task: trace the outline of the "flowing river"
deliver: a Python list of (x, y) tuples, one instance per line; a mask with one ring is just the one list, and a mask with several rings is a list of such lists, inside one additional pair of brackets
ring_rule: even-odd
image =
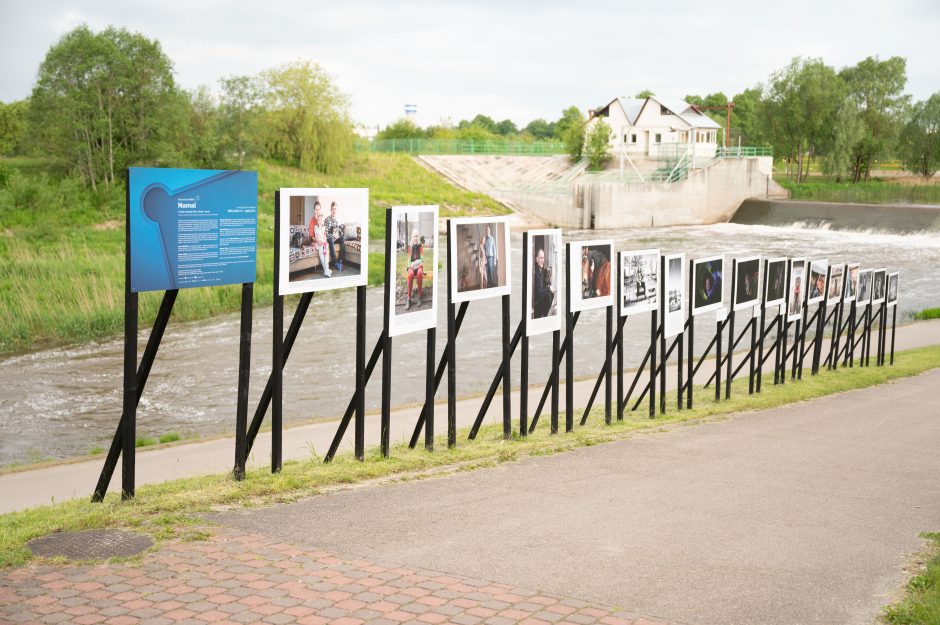
[[(0, 357), (0, 465), (85, 455), (95, 448), (107, 448), (121, 413), (122, 339), (116, 339)], [(940, 233), (900, 235), (815, 228), (722, 224), (633, 230), (565, 232), (565, 239), (614, 238), (617, 250), (659, 247), (664, 253), (686, 252), (687, 259), (717, 254), (827, 258), (832, 262), (861, 262), (862, 268), (883, 267), (900, 272), (898, 321), (907, 320), (913, 311), (940, 305)], [(138, 435), (152, 437), (178, 432), (182, 437), (219, 435), (234, 432), (239, 321), (236, 313), (201, 322), (170, 323), (138, 410)], [(341, 416), (353, 392), (355, 358), (354, 289), (315, 295), (284, 373), (284, 415), (286, 424)], [(457, 340), (457, 395), (480, 394), (489, 387), (502, 354), (499, 298), (471, 303)], [(394, 339), (392, 405), (421, 402), (424, 396), (425, 337), (423, 332)], [(602, 363), (605, 313), (598, 310), (583, 313), (575, 331), (575, 376), (596, 375)], [(272, 310), (268, 307), (254, 309), (249, 419), (271, 370)], [(628, 319), (625, 327), (626, 365), (635, 367), (645, 353), (649, 332), (648, 314)], [(530, 383), (541, 384), (550, 371), (551, 334), (534, 337), (530, 343)], [(368, 291), (367, 358), (381, 330), (382, 287)], [(700, 351), (712, 335), (715, 313), (698, 316), (696, 337)], [(521, 234), (513, 235), (513, 293), (521, 290)], [(439, 287), (438, 358), (447, 337), (443, 283)], [(366, 393), (367, 410), (378, 410), (380, 399), (380, 364)], [(518, 296), (513, 298), (513, 331), (521, 314)], [(518, 361), (515, 357), (512, 381), (519, 382)], [(292, 300), (288, 300), (286, 326), (292, 313)], [(140, 336), (141, 353), (147, 337), (148, 328)], [(445, 397), (445, 382), (437, 394), (438, 399)], [(495, 419), (500, 411), (494, 408), (488, 418)]]

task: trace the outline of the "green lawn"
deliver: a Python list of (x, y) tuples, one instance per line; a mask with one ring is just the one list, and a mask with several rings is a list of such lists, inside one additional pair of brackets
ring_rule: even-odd
[(877, 179), (857, 183), (845, 182), (836, 182), (820, 177), (814, 177), (802, 183), (789, 182), (784, 175), (776, 174), (773, 179), (790, 191), (791, 199), (830, 202), (883, 204), (899, 203), (904, 204), (940, 204), (940, 183), (921, 183), (899, 182)]
[[(0, 310), (0, 352), (54, 343), (84, 341), (119, 334), (123, 321), (124, 219), (125, 192), (123, 187), (93, 193), (74, 178), (64, 177), (60, 166), (37, 159), (0, 159)], [(254, 291), (254, 305), (266, 305), (272, 301), (273, 211), (274, 191), (281, 187), (368, 187), (370, 191), (370, 238), (383, 239), (385, 207), (400, 204), (439, 204), (441, 216), (504, 214), (508, 210), (487, 196), (460, 190), (403, 154), (358, 154), (339, 174), (327, 176), (269, 162), (256, 162), (247, 167), (259, 172), (259, 216), (257, 280)], [(239, 286), (187, 289), (180, 294), (173, 312), (176, 319), (191, 320), (238, 309), (240, 296)], [(149, 325), (159, 308), (160, 293), (145, 293), (140, 296), (141, 326)], [(370, 254), (369, 275), (371, 284), (381, 284), (385, 264), (380, 254)]]
[(92, 504), (86, 499), (77, 499), (0, 515), (0, 567), (21, 565), (32, 559), (26, 543), (33, 538), (52, 532), (109, 527), (132, 528), (152, 534), (157, 540), (189, 531), (194, 524), (205, 524), (197, 515), (219, 505), (248, 506), (285, 502), (317, 494), (326, 488), (379, 478), (416, 479), (433, 474), (484, 467), (529, 456), (546, 455), (622, 439), (646, 432), (654, 432), (669, 424), (705, 422), (745, 411), (760, 410), (887, 382), (940, 367), (940, 345), (898, 353), (894, 366), (843, 369), (807, 376), (797, 383), (765, 387), (761, 394), (747, 395), (746, 385), (736, 384), (731, 399), (717, 402), (704, 399), (707, 394), (699, 389), (697, 406), (692, 410), (672, 411), (651, 421), (644, 410), (626, 415), (624, 420), (605, 427), (602, 407), (595, 408), (587, 425), (569, 434), (549, 435), (546, 416), (533, 436), (503, 440), (500, 425), (483, 427), (475, 441), (467, 441), (467, 430), (459, 431), (457, 448), (446, 449), (446, 439), (438, 438), (436, 451), (410, 450), (403, 443), (393, 446), (390, 459), (381, 458), (376, 449), (368, 450), (365, 462), (357, 462), (350, 453), (340, 454), (327, 466), (312, 449), (310, 460), (286, 462), (281, 473), (273, 475), (266, 469), (250, 470), (245, 481), (236, 483), (230, 475), (212, 475), (138, 487), (136, 499), (125, 502), (110, 494), (102, 504)]
[(929, 532), (922, 536), (930, 542), (929, 550), (931, 554), (924, 563), (922, 571), (909, 581), (906, 587), (906, 597), (897, 603), (887, 607), (885, 611), (885, 620), (894, 625), (940, 625), (940, 532)]

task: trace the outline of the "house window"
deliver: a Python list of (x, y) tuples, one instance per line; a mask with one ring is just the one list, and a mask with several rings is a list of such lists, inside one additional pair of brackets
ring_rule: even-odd
[(661, 105), (661, 115), (673, 115), (673, 112), (668, 109), (664, 106)]
[(635, 133), (630, 135), (630, 143), (635, 144), (637, 143), (637, 136)]
[(655, 143), (657, 144), (661, 143), (661, 137), (662, 137), (661, 133), (656, 133), (655, 136)]

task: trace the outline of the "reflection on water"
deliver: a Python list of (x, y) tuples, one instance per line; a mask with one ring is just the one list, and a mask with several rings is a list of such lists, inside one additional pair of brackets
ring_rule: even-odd
[[(0, 465), (35, 457), (60, 458), (86, 454), (94, 447), (107, 447), (121, 412), (122, 343), (118, 339), (0, 358)], [(900, 319), (915, 310), (938, 305), (940, 290), (940, 235), (901, 235), (725, 224), (721, 225), (596, 232), (568, 232), (565, 239), (614, 238), (618, 250), (658, 247), (665, 253), (686, 252), (688, 259), (716, 254), (778, 256), (794, 255), (827, 258), (832, 262), (860, 261), (863, 269), (872, 266), (900, 271)], [(169, 326), (138, 411), (138, 434), (155, 437), (172, 431), (187, 435), (214, 435), (234, 430), (239, 317), (229, 314), (203, 323), (173, 323)], [(341, 415), (353, 391), (355, 326), (350, 316), (356, 303), (353, 289), (315, 296), (284, 373), (284, 401), (286, 422)], [(457, 364), (458, 395), (484, 392), (493, 378), (501, 352), (500, 307), (498, 299), (471, 303), (458, 339)], [(421, 333), (394, 339), (392, 405), (423, 401), (425, 338)], [(605, 312), (584, 312), (576, 330), (575, 375), (596, 374), (601, 364)], [(254, 310), (250, 416), (270, 371), (271, 353), (271, 308)], [(625, 326), (626, 364), (636, 366), (643, 355), (649, 331), (648, 314), (628, 319)], [(551, 338), (546, 334), (530, 341), (530, 379), (534, 384), (549, 374)], [(368, 353), (381, 330), (381, 287), (368, 290)], [(710, 335), (715, 313), (698, 317), (696, 337), (702, 350)], [(379, 367), (367, 393), (367, 409), (379, 408)], [(446, 306), (440, 306), (438, 354), (446, 338)], [(521, 235), (513, 235), (513, 267), (521, 267)], [(513, 329), (521, 313), (521, 303), (513, 298)], [(518, 294), (522, 272), (513, 271), (513, 290)], [(511, 377), (518, 382), (518, 358)]]

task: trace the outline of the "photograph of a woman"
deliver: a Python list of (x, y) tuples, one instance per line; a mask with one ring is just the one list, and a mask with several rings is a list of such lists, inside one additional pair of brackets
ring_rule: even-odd
[(389, 219), (392, 226), (392, 260), (388, 267), (390, 274), (386, 277), (389, 287), (389, 334), (393, 336), (435, 327), (437, 318), (437, 272), (439, 235), (438, 220), (438, 205), (426, 206), (397, 206), (389, 209)]

